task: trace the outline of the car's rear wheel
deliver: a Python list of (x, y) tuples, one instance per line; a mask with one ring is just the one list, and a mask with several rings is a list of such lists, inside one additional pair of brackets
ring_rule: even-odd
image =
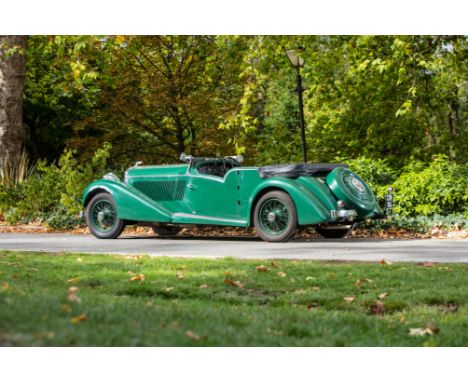
[(116, 205), (111, 195), (106, 193), (99, 193), (93, 197), (87, 206), (86, 211), (87, 222), (89, 229), (94, 236), (100, 239), (112, 239), (116, 238), (121, 234), (125, 227), (125, 223), (123, 219), (118, 218)]
[(182, 229), (181, 227), (173, 226), (153, 226), (151, 227), (153, 231), (153, 232), (162, 237), (168, 237), (177, 235)]
[(322, 237), (327, 238), (343, 238), (347, 236), (352, 232), (353, 228), (353, 226), (334, 227), (330, 227), (319, 226), (315, 227), (315, 229), (317, 233), (319, 233)]
[(277, 242), (286, 241), (292, 237), (296, 232), (297, 228), (297, 212), (293, 201), (287, 193), (280, 191), (271, 191), (262, 196), (256, 204), (254, 212), (254, 224), (257, 234), (264, 240), (270, 242)]

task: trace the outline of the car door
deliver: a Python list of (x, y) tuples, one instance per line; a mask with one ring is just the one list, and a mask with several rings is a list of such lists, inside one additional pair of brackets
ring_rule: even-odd
[(201, 174), (195, 169), (191, 169), (188, 175), (185, 196), (185, 200), (192, 213), (201, 216), (212, 217), (218, 219), (236, 219), (240, 217), (239, 184), (239, 171), (235, 169), (229, 170), (224, 177), (211, 175)]

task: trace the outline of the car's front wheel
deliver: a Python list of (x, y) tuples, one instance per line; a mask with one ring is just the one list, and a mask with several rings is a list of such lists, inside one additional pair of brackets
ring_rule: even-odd
[(296, 232), (297, 228), (297, 213), (296, 208), (292, 199), (287, 193), (280, 191), (271, 191), (262, 196), (256, 204), (254, 212), (254, 224), (257, 234), (264, 240), (270, 242), (277, 242), (286, 241), (292, 237)]
[(111, 195), (106, 193), (99, 193), (93, 197), (87, 206), (86, 213), (87, 222), (89, 229), (94, 236), (100, 239), (112, 239), (116, 238), (121, 234), (125, 227), (125, 223), (123, 219), (118, 218), (116, 205)]

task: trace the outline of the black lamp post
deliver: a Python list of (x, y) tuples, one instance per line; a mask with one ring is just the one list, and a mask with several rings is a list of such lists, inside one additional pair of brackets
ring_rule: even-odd
[(301, 53), (304, 51), (304, 47), (300, 46), (296, 49), (286, 51), (287, 56), (292, 66), (296, 69), (297, 77), (297, 87), (296, 92), (298, 93), (299, 105), (300, 120), (301, 138), (302, 152), (303, 162), (307, 164), (307, 153), (305, 135), (305, 127), (303, 107), (303, 93), (306, 89), (302, 87), (302, 79), (300, 71), (304, 66), (304, 59)]

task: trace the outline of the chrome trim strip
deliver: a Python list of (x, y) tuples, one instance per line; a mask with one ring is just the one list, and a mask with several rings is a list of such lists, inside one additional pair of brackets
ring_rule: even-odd
[(247, 223), (245, 220), (227, 219), (213, 217), (209, 216), (192, 214), (182, 213), (173, 213), (172, 216), (180, 217), (182, 218), (201, 219), (218, 221), (223, 222), (230, 222), (242, 224), (246, 224)]
[(330, 211), (331, 215), (331, 218), (334, 219), (353, 219), (357, 217), (358, 216), (356, 211), (354, 210), (341, 210), (335, 211), (337, 210), (332, 210)]

